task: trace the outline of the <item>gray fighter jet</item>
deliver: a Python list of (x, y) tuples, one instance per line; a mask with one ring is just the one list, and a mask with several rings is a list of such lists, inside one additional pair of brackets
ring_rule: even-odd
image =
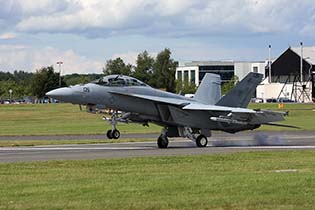
[(195, 94), (195, 98), (190, 98), (156, 89), (132, 77), (121, 75), (110, 75), (87, 84), (61, 88), (50, 91), (45, 95), (62, 101), (82, 105), (86, 105), (88, 112), (94, 113), (99, 109), (107, 108), (114, 110), (111, 118), (104, 117), (103, 119), (110, 122), (112, 129), (107, 131), (107, 137), (117, 139), (121, 136), (116, 127), (118, 122), (128, 123), (131, 122), (144, 124), (154, 123), (163, 127), (161, 134), (157, 140), (158, 148), (167, 148), (169, 142), (167, 137), (186, 137), (195, 142), (198, 147), (206, 147), (208, 142), (207, 137), (211, 137), (211, 130), (218, 130), (230, 133), (234, 133), (245, 130), (253, 130), (264, 124), (269, 125), (286, 126), (272, 123), (278, 121), (283, 121), (285, 113), (266, 110), (255, 110), (246, 108), (248, 105), (252, 96), (256, 89), (257, 85), (261, 83), (263, 76), (257, 73), (249, 73), (244, 79), (235, 86), (232, 90), (221, 98), (221, 80), (219, 75), (213, 74), (206, 74)]

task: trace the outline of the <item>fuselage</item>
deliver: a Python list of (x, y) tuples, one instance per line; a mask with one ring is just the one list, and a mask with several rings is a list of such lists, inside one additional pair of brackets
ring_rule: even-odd
[(195, 101), (191, 98), (188, 98), (183, 96), (152, 88), (148, 86), (113, 87), (105, 86), (98, 85), (98, 84), (89, 83), (84, 85), (77, 85), (58, 89), (48, 92), (47, 95), (51, 97), (55, 98), (61, 101), (70, 103), (75, 104), (104, 106), (102, 107), (112, 109), (128, 112), (133, 112), (150, 115), (158, 115), (158, 113), (153, 102), (149, 100), (141, 100), (135, 97), (121, 97), (112, 93), (122, 93), (139, 95), (143, 95), (173, 99), (177, 99), (188, 103)]
[[(181, 104), (200, 103), (192, 98), (188, 98), (177, 94), (171, 93), (153, 88), (133, 78), (124, 76), (121, 80), (124, 79), (124, 82), (120, 84), (110, 83), (108, 81), (112, 78), (108, 76), (103, 80), (83, 85), (78, 85), (56, 89), (47, 93), (46, 95), (64, 102), (68, 102), (74, 104), (79, 104), (101, 108), (107, 108), (120, 111), (137, 114), (137, 117), (144, 121), (151, 122), (170, 127), (171, 126), (175, 127), (179, 126), (184, 127), (188, 127), (201, 129), (222, 130), (233, 133), (238, 131), (257, 128), (257, 125), (233, 125), (225, 123), (217, 122), (210, 120), (211, 117), (218, 117), (222, 114), (226, 114), (226, 113), (203, 111), (183, 111), (180, 106), (173, 106), (163, 102), (157, 102), (151, 98), (162, 98), (166, 101), (175, 100)], [(118, 75), (112, 75), (113, 79)], [(132, 78), (136, 82), (131, 83)]]

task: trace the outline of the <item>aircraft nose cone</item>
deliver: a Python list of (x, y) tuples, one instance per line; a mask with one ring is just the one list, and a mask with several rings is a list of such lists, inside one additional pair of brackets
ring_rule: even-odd
[(46, 96), (56, 99), (63, 101), (68, 101), (70, 100), (73, 93), (73, 92), (70, 88), (64, 87), (66, 88), (60, 88), (50, 91), (46, 93)]

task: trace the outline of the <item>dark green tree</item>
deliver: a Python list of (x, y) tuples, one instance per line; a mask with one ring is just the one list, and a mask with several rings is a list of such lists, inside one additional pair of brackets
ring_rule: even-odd
[(196, 92), (197, 88), (197, 86), (195, 84), (188, 81), (177, 80), (175, 81), (176, 85), (176, 92), (182, 94), (182, 95), (187, 94), (194, 94)]
[(9, 90), (11, 89), (13, 92), (12, 91), (13, 99), (23, 96), (24, 96), (24, 90), (23, 86), (17, 84), (15, 81), (11, 80), (6, 80), (8, 81), (1, 81), (0, 84), (0, 90), (1, 98), (4, 99), (9, 99)]
[[(59, 73), (55, 73), (53, 67), (51, 66), (47, 67), (44, 67), (36, 71), (32, 81), (32, 94), (37, 97), (39, 98), (43, 98), (45, 95), (45, 93), (51, 90), (55, 89), (59, 87)], [(65, 84), (62, 80), (62, 86), (66, 85)]]
[(66, 86), (74, 85), (79, 84), (85, 84), (94, 80), (98, 79), (104, 75), (102, 74), (79, 74), (75, 73), (70, 75), (65, 75), (63, 78), (63, 79), (66, 84)]
[(158, 54), (156, 58), (155, 62), (153, 66), (153, 75), (152, 82), (153, 86), (157, 87), (158, 88), (164, 88), (167, 90), (165, 91), (175, 92), (175, 75), (176, 67), (178, 66), (178, 62), (173, 60), (171, 57), (171, 51), (167, 48), (166, 48)]
[(66, 84), (66, 86), (74, 85), (79, 84), (85, 84), (91, 81), (91, 79), (90, 81), (88, 75), (72, 74), (70, 75), (66, 75), (64, 76), (64, 80)]
[(153, 72), (154, 58), (149, 55), (147, 51), (143, 51), (142, 53), (138, 54), (137, 58), (136, 63), (135, 71), (133, 72), (133, 76), (138, 79), (150, 85), (150, 80), (152, 77)]
[(131, 75), (131, 73), (132, 65), (128, 64), (125, 64), (123, 60), (119, 57), (113, 60), (111, 59), (106, 62), (105, 68), (103, 68), (103, 71), (105, 75), (114, 74), (120, 74), (127, 75)]
[(233, 78), (229, 81), (225, 83), (223, 83), (221, 87), (222, 91), (221, 90), (222, 94), (223, 95), (224, 95), (232, 89), (237, 84), (239, 80), (237, 76), (233, 76)]
[(22, 71), (19, 71), (15, 70), (12, 75), (12, 79), (18, 83), (21, 84), (25, 84), (30, 82), (33, 76), (33, 73), (26, 72)]
[(9, 72), (0, 72), (0, 81), (7, 81), (11, 79), (12, 80), (13, 79), (13, 75)]
[(0, 72), (0, 98), (5, 99), (9, 98), (9, 90), (11, 89), (13, 92), (13, 98), (15, 99), (30, 95), (30, 91), (31, 81), (34, 73), (30, 73), (22, 71), (14, 71), (14, 73), (6, 72)]

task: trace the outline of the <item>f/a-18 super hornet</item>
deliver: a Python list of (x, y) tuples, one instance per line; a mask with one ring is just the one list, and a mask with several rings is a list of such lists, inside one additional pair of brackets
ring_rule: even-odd
[(218, 130), (230, 133), (234, 133), (246, 130), (253, 130), (259, 127), (263, 124), (267, 125), (286, 126), (272, 123), (278, 121), (283, 121), (285, 113), (267, 110), (255, 110), (246, 108), (248, 105), (252, 96), (256, 89), (257, 85), (261, 83), (263, 76), (257, 73), (250, 73), (231, 90), (221, 98), (221, 80), (219, 75), (207, 73), (204, 77), (193, 98), (188, 98), (181, 95), (175, 94), (152, 88), (148, 85), (132, 77), (121, 75), (109, 75), (87, 84), (61, 88), (50, 91), (46, 95), (64, 102), (82, 105), (86, 105), (88, 112), (95, 112), (99, 109), (107, 108), (114, 110), (111, 118), (103, 117), (113, 125), (111, 129), (107, 131), (107, 137), (117, 139), (120, 137), (120, 133), (117, 129), (117, 123), (122, 122), (127, 123), (131, 122), (144, 124), (154, 123), (163, 127), (161, 134), (157, 140), (158, 148), (167, 148), (169, 142), (168, 137), (186, 137), (195, 142), (198, 147), (206, 147), (208, 142), (207, 137), (211, 137), (211, 130)]

